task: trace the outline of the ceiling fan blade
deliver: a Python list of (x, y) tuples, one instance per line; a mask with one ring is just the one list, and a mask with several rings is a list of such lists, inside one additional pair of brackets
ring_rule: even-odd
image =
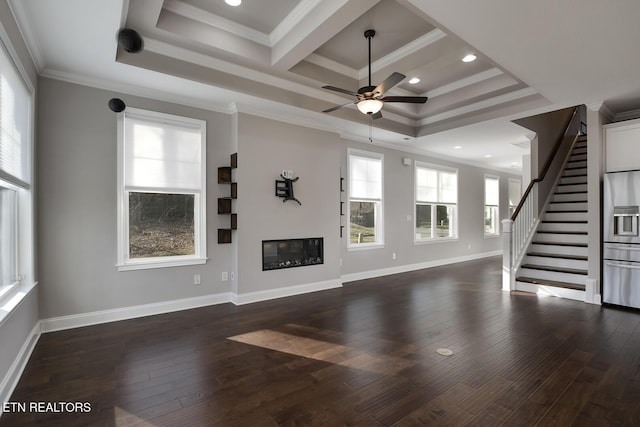
[(428, 99), (428, 97), (414, 96), (389, 96), (379, 99), (384, 102), (393, 102), (414, 103), (425, 103)]
[(381, 118), (382, 118), (382, 113), (383, 112), (379, 111), (376, 113), (371, 115), (371, 118), (374, 120)]
[(391, 88), (399, 83), (407, 77), (400, 73), (394, 72), (375, 88), (373, 92), (382, 95)]
[(332, 86), (322, 86), (323, 89), (331, 90), (356, 97), (358, 96), (355, 92), (340, 88)]
[(322, 111), (323, 113), (327, 113), (332, 112), (339, 109), (349, 105), (353, 103), (351, 102), (344, 104), (335, 106), (333, 107)]

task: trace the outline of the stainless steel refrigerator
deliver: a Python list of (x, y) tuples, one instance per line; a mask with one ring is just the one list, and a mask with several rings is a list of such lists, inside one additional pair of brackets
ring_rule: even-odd
[(640, 209), (640, 170), (608, 173), (604, 175), (603, 192), (603, 247), (602, 282), (603, 302), (628, 307), (640, 308), (640, 238), (639, 231)]

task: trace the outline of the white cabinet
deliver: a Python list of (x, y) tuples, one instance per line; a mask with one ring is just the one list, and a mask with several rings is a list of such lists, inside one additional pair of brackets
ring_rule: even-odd
[(605, 144), (605, 172), (611, 172), (627, 170), (636, 170), (640, 169), (640, 119), (614, 123), (603, 126), (605, 134), (604, 136)]

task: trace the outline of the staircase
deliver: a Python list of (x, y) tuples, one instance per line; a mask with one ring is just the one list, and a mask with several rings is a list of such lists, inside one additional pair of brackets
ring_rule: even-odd
[(521, 290), (547, 293), (575, 299), (583, 300), (588, 268), (587, 252), (588, 248), (587, 199), (587, 136), (580, 136), (574, 145), (556, 186), (551, 200), (542, 216), (541, 220), (516, 276), (516, 288)]

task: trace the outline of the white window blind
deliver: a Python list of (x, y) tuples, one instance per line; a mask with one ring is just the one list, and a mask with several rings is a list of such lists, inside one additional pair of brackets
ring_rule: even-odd
[(166, 121), (158, 122), (147, 119), (139, 118), (134, 115), (125, 115), (124, 185), (129, 188), (142, 188), (170, 190), (199, 190), (202, 182), (201, 178), (201, 127), (191, 127)]
[(457, 203), (457, 173), (453, 172), (440, 171), (421, 167), (416, 167), (416, 201), (421, 202), (446, 203)]
[(485, 205), (492, 206), (499, 206), (499, 182), (498, 178), (493, 178), (485, 177)]
[(351, 155), (349, 158), (350, 166), (350, 182), (349, 191), (352, 198), (377, 200), (382, 198), (382, 163), (380, 159)]
[(2, 177), (23, 188), (28, 188), (31, 182), (30, 157), (31, 103), (30, 93), (5, 50), (0, 43), (0, 170)]

